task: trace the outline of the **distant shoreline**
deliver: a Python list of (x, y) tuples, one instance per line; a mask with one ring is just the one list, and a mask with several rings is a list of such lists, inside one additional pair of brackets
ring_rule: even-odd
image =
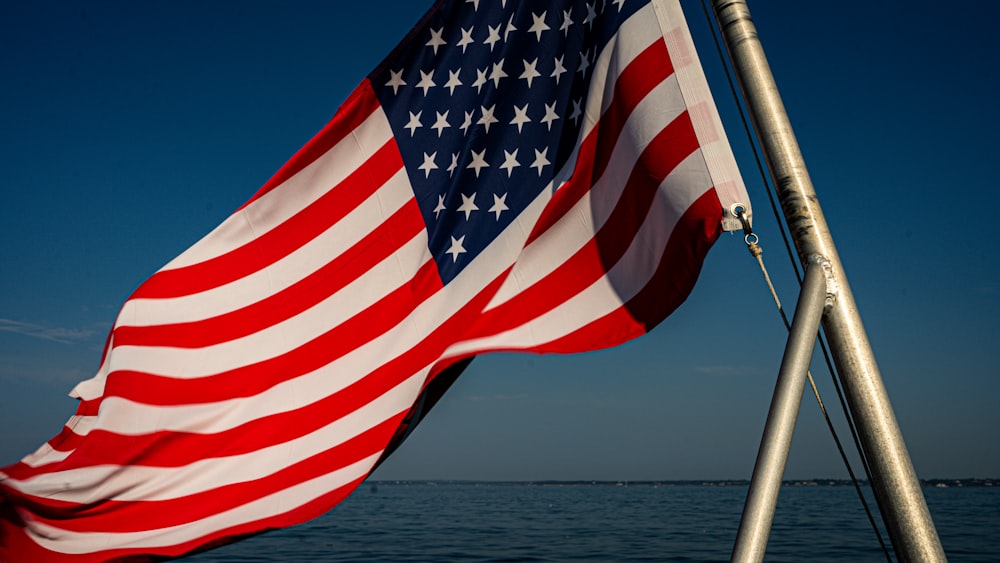
[[(605, 486), (749, 486), (749, 480), (687, 480), (633, 481), (571, 480), (513, 480), (509, 481), (428, 479), (424, 480), (396, 480), (382, 479), (367, 481), (367, 485), (427, 485), (431, 486), (452, 484), (494, 486), (578, 486), (582, 485)], [(969, 478), (953, 479), (952, 478), (920, 479), (921, 487), (942, 488), (991, 487), (1000, 485), (1000, 479), (986, 478)], [(802, 480), (784, 480), (782, 485), (788, 487), (854, 486), (850, 479), (838, 479), (818, 478)], [(863, 486), (868, 486), (867, 479), (858, 482)]]

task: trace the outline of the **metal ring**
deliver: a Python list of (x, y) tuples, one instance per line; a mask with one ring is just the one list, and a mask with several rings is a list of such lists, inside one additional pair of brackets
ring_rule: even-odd
[(759, 238), (756, 233), (750, 233), (746, 234), (744, 238), (746, 245), (758, 244)]

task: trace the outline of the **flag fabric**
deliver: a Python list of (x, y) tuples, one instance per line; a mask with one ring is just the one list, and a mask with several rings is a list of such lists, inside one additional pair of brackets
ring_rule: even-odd
[(736, 229), (731, 208), (749, 203), (676, 0), (448, 0), (437, 2), (391, 55), (357, 87), (326, 126), (244, 205), (219, 227), (141, 284), (124, 304), (112, 328), (97, 375), (75, 387), (79, 408), (60, 433), (34, 453), (0, 471), (0, 561), (100, 561), (174, 557), (320, 516), (346, 498), (432, 405), (446, 376), (451, 380), (470, 357), (490, 351), (580, 352), (613, 346), (646, 333), (687, 298), (709, 248), (722, 231)]

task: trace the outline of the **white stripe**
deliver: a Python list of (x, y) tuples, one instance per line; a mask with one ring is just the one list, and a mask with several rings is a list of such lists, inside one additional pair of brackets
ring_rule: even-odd
[[(670, 76), (650, 91), (631, 113), (615, 146), (604, 174), (567, 216), (573, 218), (572, 222), (563, 219), (559, 228), (552, 228), (531, 244), (545, 249), (523, 254), (488, 309), (501, 305), (549, 274), (589, 241), (606, 220), (618, 199), (638, 156), (651, 139), (686, 109), (678, 98), (676, 78)], [(612, 100), (615, 84), (630, 62), (662, 36), (650, 6), (645, 6), (623, 23), (617, 34), (602, 51), (594, 65), (594, 75), (586, 99), (586, 122), (580, 133), (571, 158), (566, 167), (569, 171), (559, 176), (565, 181), (574, 172), (578, 151), (583, 141), (597, 125), (597, 116), (603, 114)], [(595, 193), (601, 198), (595, 209), (603, 211), (596, 218), (590, 200)], [(678, 99), (678, 103), (665, 108), (664, 101)]]
[[(57, 450), (52, 448), (47, 441), (33, 453), (23, 458), (21, 462), (30, 467), (38, 467), (44, 465), (61, 461), (69, 457), (76, 449)], [(63, 427), (80, 436), (86, 436), (96, 423), (98, 417), (92, 416), (73, 415)]]
[[(659, 256), (649, 256), (649, 249), (663, 249), (681, 214), (712, 184), (701, 155), (694, 153), (682, 162), (660, 186), (649, 213), (622, 259), (590, 286), (552, 310), (513, 329), (492, 336), (459, 343), (449, 348), (443, 357), (450, 357), (493, 350), (506, 350), (528, 348), (556, 340), (614, 311), (643, 288), (655, 272), (659, 264)], [(699, 187), (678, 192), (673, 184), (695, 182)]]
[(105, 381), (109, 372), (110, 364), (110, 357), (113, 347), (114, 337), (112, 333), (109, 337), (99, 368), (95, 375), (91, 378), (80, 382), (70, 392), (68, 396), (82, 400), (93, 400), (103, 395)]
[[(165, 266), (163, 270), (175, 269), (210, 260), (242, 246), (283, 223), (317, 200), (361, 166), (380, 148), (392, 138), (391, 126), (380, 107), (350, 134), (316, 160), (288, 179), (280, 186), (263, 195), (229, 218), (198, 242)], [(286, 197), (289, 191), (295, 192), (295, 197)]]
[[(237, 288), (229, 285), (224, 292), (211, 291), (208, 299), (202, 300), (196, 297), (191, 303), (180, 303), (173, 300), (162, 300), (166, 304), (170, 303), (165, 309), (155, 305), (157, 310), (150, 312), (150, 321), (141, 321), (137, 317), (147, 317), (144, 310), (140, 315), (138, 309), (140, 303), (136, 300), (136, 308), (119, 317), (123, 319), (131, 318), (128, 323), (156, 324), (170, 322), (180, 322), (184, 320), (191, 320), (192, 314), (188, 311), (206, 311), (194, 314), (194, 318), (202, 318), (232, 310), (236, 304), (224, 302), (231, 295), (239, 295), (245, 288), (241, 287)], [(631, 59), (659, 37), (656, 29), (650, 29), (645, 7), (627, 21), (619, 32), (619, 36), (611, 44), (615, 45), (616, 56), (615, 60), (622, 63), (622, 68)], [(605, 80), (612, 61), (612, 49), (605, 49), (599, 56), (594, 68), (595, 76), (592, 86), (592, 93), (602, 91), (605, 86)], [(103, 379), (80, 383), (75, 392), (81, 396), (92, 398), (99, 396), (103, 391)], [(388, 127), (384, 112), (379, 110), (362, 125), (363, 129), (372, 128), (377, 131), (384, 127)], [(312, 179), (313, 172), (311, 168), (307, 168), (270, 194), (284, 191), (286, 187), (295, 187), (302, 177)], [(210, 370), (196, 362), (188, 363), (193, 369), (188, 377), (214, 373), (228, 368), (225, 366), (217, 366)], [(156, 371), (155, 364), (149, 365), (140, 361), (132, 365), (141, 371), (181, 376), (172, 368)], [(529, 215), (521, 216), (516, 224), (511, 226), (529, 232), (536, 218)], [(115, 369), (127, 369), (130, 364), (121, 357), (122, 348), (117, 348), (112, 355)], [(606, 97), (591, 95), (588, 98), (588, 114), (597, 113), (597, 109)], [(509, 239), (512, 228), (508, 228), (506, 233), (499, 238), (497, 243), (507, 245), (510, 250), (515, 250), (517, 237)], [(252, 362), (252, 358), (242, 357), (242, 353), (229, 352), (231, 357), (242, 359), (237, 363), (229, 362), (228, 369)], [(218, 308), (212, 303), (216, 295), (228, 296), (218, 300), (222, 305)], [(263, 198), (253, 203), (258, 206), (269, 199)], [(513, 264), (513, 257), (509, 262), (503, 259), (502, 264)], [(141, 303), (143, 307), (151, 306), (151, 303)], [(173, 366), (174, 362), (172, 358), (167, 365)], [(173, 268), (182, 262), (171, 263)], [(343, 143), (334, 148), (341, 150)], [(249, 280), (247, 284), (254, 284), (255, 280)], [(170, 349), (171, 355), (178, 350)], [(238, 288), (242, 291), (230, 291)], [(356, 151), (348, 151), (351, 155)], [(479, 269), (473, 267), (473, 272)], [(492, 279), (496, 276), (491, 276), (487, 279)], [(407, 185), (407, 192), (411, 193)], [(180, 313), (175, 316), (174, 311)], [(373, 135), (377, 139), (381, 137)], [(228, 350), (234, 350), (233, 346)]]
[[(349, 373), (359, 379), (376, 368), (418, 345), (446, 318), (450, 317), (506, 268), (521, 249), (528, 231), (524, 225), (518, 225), (518, 220), (532, 224), (548, 200), (548, 189), (544, 191), (497, 240), (484, 250), (483, 254), (448, 286), (449, 291), (437, 293), (419, 306), (402, 322), (374, 340), (355, 349), (322, 369), (288, 382), (289, 389), (305, 390), (309, 397), (315, 396), (311, 390), (316, 383), (325, 387), (317, 393), (327, 393), (331, 380), (343, 378)], [(182, 429), (163, 421), (192, 417), (199, 409), (191, 406), (161, 407), (147, 411), (136, 404), (136, 410), (129, 413), (111, 414), (128, 402), (107, 398), (99, 421), (101, 429), (129, 435), (140, 434), (126, 429), (131, 425), (139, 424), (147, 431), (163, 428)], [(258, 412), (240, 411), (236, 418), (223, 417), (213, 423), (218, 425), (199, 432), (217, 431), (233, 426), (235, 420), (249, 420), (279, 411), (267, 405), (271, 402), (270, 390), (263, 394), (238, 400), (251, 408), (261, 408)], [(158, 412), (160, 422), (139, 422), (153, 412)], [(276, 396), (290, 392), (285, 389), (275, 389)], [(414, 393), (409, 404), (417, 397)]]
[[(327, 394), (346, 384), (338, 382), (336, 388), (329, 388), (332, 382), (351, 374), (359, 379), (383, 363), (392, 360), (420, 343), (439, 325), (441, 320), (451, 316), (503, 270), (522, 247), (524, 242), (511, 235), (526, 237), (527, 231), (515, 222), (508, 230), (508, 236), (501, 236), (488, 247), (474, 264), (481, 264), (490, 270), (469, 273), (469, 267), (448, 286), (449, 292), (439, 292), (419, 306), (405, 321), (391, 328), (388, 332), (319, 370), (288, 382), (287, 386), (255, 396), (238, 400), (245, 407), (209, 422), (211, 415), (208, 409), (202, 411), (198, 407), (186, 406), (149, 408), (135, 405), (135, 410), (118, 414), (117, 410), (129, 402), (106, 399), (100, 420), (101, 429), (129, 435), (141, 434), (127, 429), (132, 425), (139, 425), (146, 431), (169, 428), (180, 430), (189, 425), (174, 426), (169, 420), (188, 420), (194, 427), (200, 423), (191, 418), (200, 412), (209, 426), (197, 431), (207, 433), (220, 431), (235, 425), (240, 421), (247, 421), (279, 411), (269, 403), (287, 400), (273, 398), (303, 392), (309, 398)], [(545, 191), (521, 216), (532, 223), (548, 199)], [(77, 477), (58, 477), (59, 483)], [(410, 405), (416, 397), (415, 392), (406, 404)], [(152, 421), (152, 412), (158, 413), (157, 421)]]
[[(582, 125), (572, 153), (563, 168), (554, 176), (554, 185), (560, 186), (567, 181), (574, 172), (579, 149), (582, 142), (596, 126), (599, 119), (612, 100), (615, 83), (626, 66), (652, 44), (662, 39), (660, 31), (651, 20), (651, 6), (645, 6), (623, 22), (616, 33), (609, 41), (596, 59), (591, 69), (593, 77), (589, 84), (582, 109)], [(569, 113), (564, 118), (569, 119)]]
[(152, 548), (182, 544), (216, 532), (258, 520), (283, 514), (301, 506), (318, 497), (366, 475), (380, 456), (374, 455), (352, 464), (278, 492), (258, 498), (246, 504), (193, 522), (162, 529), (128, 533), (96, 532), (92, 533), (67, 531), (37, 522), (30, 523), (27, 531), (32, 540), (51, 551), (73, 554), (93, 553), (112, 548), (121, 549)]
[[(360, 433), (408, 410), (421, 389), (429, 368), (425, 368), (357, 410), (311, 433), (290, 441), (237, 456), (203, 459), (182, 467), (164, 467), (101, 465), (42, 474), (23, 480), (8, 480), (4, 484), (33, 495), (66, 502), (86, 503), (112, 497), (117, 501), (150, 501), (175, 499), (211, 490), (230, 483), (240, 483), (264, 478), (287, 467), (341, 444)], [(73, 483), (73, 487), (67, 490), (66, 483)]]
[(245, 277), (200, 293), (174, 298), (152, 299), (133, 298), (125, 304), (115, 326), (146, 326), (197, 321), (214, 317), (240, 309), (278, 293), (311, 274), (347, 251), (372, 230), (414, 198), (405, 170), (401, 168), (394, 176), (356, 208), (317, 237), (275, 262)]
[[(468, 267), (447, 286), (449, 291), (438, 292), (415, 308), (406, 320), (372, 341), (357, 348), (324, 368), (339, 377), (347, 373), (364, 374), (424, 341), (427, 335), (477, 294), (493, 279), (512, 263), (527, 236), (528, 230), (517, 222), (523, 220), (529, 225), (534, 223), (548, 199), (549, 190), (543, 190), (542, 194)], [(116, 473), (119, 468), (114, 466), (101, 470), (96, 467), (39, 475), (18, 486), (27, 493), (85, 503), (109, 493), (101, 488), (113, 485), (112, 491), (128, 490), (126, 500), (132, 499), (133, 487), (122, 487), (117, 480), (113, 482), (107, 480), (111, 473)], [(166, 469), (135, 467), (126, 472), (130, 478), (136, 481), (135, 487), (142, 487), (141, 483), (155, 483), (156, 490), (169, 490), (171, 499), (205, 489), (191, 489), (187, 484), (196, 480), (189, 475), (188, 468), (197, 467), (196, 463), (183, 468)], [(284, 461), (284, 456), (271, 453), (271, 447), (240, 457), (239, 467), (250, 466), (262, 467), (275, 457), (283, 460), (277, 469), (293, 462)], [(95, 483), (100, 492), (89, 493), (83, 498), (65, 498), (53, 496), (59, 494), (76, 497), (73, 491), (63, 491), (66, 482), (74, 482), (78, 491), (87, 487), (86, 483)], [(425, 374), (421, 374), (416, 389), (408, 396), (401, 400), (399, 412), (409, 407), (415, 400)], [(313, 440), (314, 433), (284, 445), (300, 452), (303, 448), (300, 442)], [(239, 476), (227, 475), (226, 480), (240, 481)], [(219, 486), (220, 482), (206, 484), (206, 489)], [(205, 475), (203, 471), (195, 471), (194, 475)], [(327, 446), (334, 442), (325, 438)], [(164, 476), (157, 476), (156, 472), (163, 472)], [(177, 475), (183, 476), (174, 483)], [(251, 397), (246, 402), (255, 402)]]
[(204, 377), (243, 367), (283, 355), (309, 342), (358, 315), (365, 315), (365, 310), (396, 289), (408, 283), (430, 258), (426, 240), (426, 231), (419, 231), (417, 235), (397, 251), (338, 291), (314, 306), (279, 323), (273, 324), (253, 334), (211, 346), (190, 349), (169, 347), (124, 345), (116, 347), (111, 356), (112, 371), (130, 370), (184, 379)]
[(267, 416), (293, 411), (314, 403), (346, 388), (366, 376), (375, 366), (370, 365), (355, 371), (347, 371), (347, 367), (336, 361), (313, 371), (283, 382), (250, 397), (243, 397), (208, 403), (165, 406), (140, 403), (114, 396), (106, 397), (102, 404), (99, 429), (126, 436), (139, 436), (159, 431), (188, 432), (203, 434), (219, 433)]
[[(668, 48), (684, 99), (689, 109), (693, 126), (722, 206), (725, 210), (735, 203), (741, 203), (751, 215), (749, 198), (704, 73), (679, 1), (654, 0), (651, 5), (655, 10), (655, 17)], [(740, 230), (742, 226), (739, 221), (724, 220), (723, 226), (727, 230)]]
[[(131, 300), (124, 305), (116, 320), (116, 325), (125, 324), (144, 326), (198, 320), (228, 312), (272, 294), (316, 269), (308, 252), (299, 249), (274, 266), (218, 289), (185, 298), (158, 300)], [(379, 108), (359, 128), (318, 160), (324, 163), (309, 166), (249, 206), (259, 210), (285, 191), (293, 189), (298, 192), (294, 198), (278, 198), (274, 218), (293, 215), (314, 201), (347, 175), (358, 165), (367, 160), (367, 156), (391, 138), (391, 130), (384, 112)], [(335, 245), (329, 238), (343, 236), (346, 241), (354, 240), (354, 232), (361, 237), (369, 231), (371, 224), (365, 225), (367, 204), (383, 209), (383, 218), (414, 196), (403, 171), (395, 175), (371, 198), (339, 222), (358, 230), (349, 229), (347, 235), (336, 225), (306, 246), (311, 248), (324, 243)], [(173, 269), (211, 258), (243, 245), (258, 234), (250, 228), (240, 235), (234, 231), (246, 228), (247, 224), (234, 216), (168, 265)], [(69, 396), (83, 400), (93, 400), (102, 397), (113, 350), (113, 339), (98, 371), (92, 378), (77, 383)], [(255, 226), (260, 229), (270, 224), (266, 221)], [(286, 279), (283, 286), (275, 281)]]
[(512, 274), (487, 308), (494, 308), (513, 298), (557, 269), (593, 238), (594, 234), (602, 227), (612, 212), (641, 153), (648, 143), (684, 111), (683, 106), (665, 107), (663, 102), (677, 89), (676, 81), (670, 77), (656, 87), (641, 101), (630, 115), (613, 150), (604, 174), (559, 222), (533, 241), (529, 250), (520, 257)]
[[(111, 370), (133, 370), (182, 378), (202, 377), (237, 368), (281, 355), (311, 340), (355, 314), (360, 314), (374, 300), (349, 294), (347, 287), (321, 304), (284, 323), (249, 336), (214, 346), (198, 349), (184, 349), (161, 347), (118, 346), (111, 355)], [(416, 346), (443, 321), (455, 313), (515, 261), (531, 229), (550, 196), (550, 189), (544, 189), (538, 198), (457, 277), (448, 286), (448, 291), (438, 293), (417, 306), (402, 322), (379, 337), (358, 348), (337, 362), (348, 361), (350, 365), (346, 370), (359, 370), (363, 373)], [(424, 244), (419, 261), (397, 252), (393, 258), (405, 260), (407, 272), (415, 272), (429, 255)], [(379, 282), (366, 275), (350, 286), (360, 288)], [(384, 295), (387, 288), (381, 285), (373, 294)], [(392, 283), (391, 288), (398, 287), (399, 283)]]
[[(61, 461), (70, 455), (73, 450), (60, 451), (53, 449), (47, 441), (35, 451), (22, 459), (21, 462), (31, 467), (36, 467), (50, 463)], [(71, 427), (80, 417), (74, 415), (64, 427)], [(84, 428), (84, 432), (89, 432), (89, 428)]]

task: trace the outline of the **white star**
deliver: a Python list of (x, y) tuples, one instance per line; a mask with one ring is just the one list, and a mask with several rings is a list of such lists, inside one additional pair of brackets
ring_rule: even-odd
[(535, 150), (535, 161), (531, 165), (532, 168), (537, 168), (539, 176), (541, 176), (543, 167), (551, 164), (547, 158), (547, 154), (548, 146), (542, 151)]
[(430, 170), (439, 168), (434, 161), (436, 157), (437, 151), (431, 154), (424, 153), (424, 162), (418, 169), (425, 171), (425, 178), (429, 177)]
[(561, 75), (562, 74), (567, 72), (567, 69), (565, 68), (563, 63), (564, 55), (554, 60), (554, 67), (555, 67), (550, 76), (555, 78), (557, 86), (558, 85)]
[(563, 12), (564, 19), (559, 30), (564, 31), (564, 37), (568, 35), (569, 29), (573, 23), (574, 23), (572, 19), (571, 14), (572, 9)]
[(444, 128), (452, 127), (447, 121), (447, 117), (450, 110), (446, 110), (443, 114), (436, 112), (436, 120), (431, 128), (437, 130), (439, 138), (440, 138)]
[(592, 26), (592, 21), (596, 18), (596, 14), (595, 10), (596, 0), (594, 5), (587, 3), (586, 6), (587, 11), (587, 15), (583, 22), (584, 24)]
[(466, 3), (472, 3), (474, 6), (474, 11), (477, 11), (478, 9), (479, 4), (479, 0), (466, 0)]
[(438, 203), (436, 207), (433, 211), (435, 214), (435, 220), (439, 217), (440, 212), (447, 209), (444, 203), (444, 195), (438, 195)]
[(532, 13), (533, 22), (532, 26), (527, 31), (536, 33), (537, 40), (540, 41), (542, 32), (551, 28), (544, 22), (547, 12), (544, 10), (540, 16)]
[[(451, 158), (451, 162), (447, 169), (450, 178), (452, 176), (454, 171), (458, 165), (458, 161), (459, 153), (453, 153)], [(442, 200), (443, 202), (443, 196), (441, 196)]]
[(409, 121), (404, 128), (410, 129), (411, 133), (411, 138), (414, 134), (416, 129), (422, 126), (420, 119), (422, 112), (422, 110), (414, 114), (413, 112), (409, 112)]
[(574, 122), (574, 126), (577, 125), (577, 122), (582, 114), (581, 107), (581, 99), (577, 99), (572, 101), (572, 109), (570, 117)]
[(481, 70), (477, 69), (477, 77), (472, 86), (477, 87), (477, 94), (481, 92), (482, 87), (488, 80), (487, 75), (486, 68)]
[(459, 78), (459, 74), (460, 70), (454, 71), (449, 71), (449, 78), (448, 82), (443, 86), (449, 89), (450, 95), (453, 95), (455, 87), (463, 85)]
[(503, 69), (504, 59), (501, 59), (500, 61), (494, 64), (489, 78), (494, 81), (494, 86), (498, 88), (500, 79), (508, 76), (506, 72), (505, 73)]
[(475, 151), (470, 151), (472, 155), (472, 160), (467, 167), (475, 170), (476, 177), (478, 178), (481, 169), (485, 167), (489, 167), (488, 163), (485, 160), (485, 149), (477, 154)]
[[(495, 104), (489, 108), (484, 107), (486, 106), (481, 106), (482, 114), (481, 118), (477, 122), (477, 124), (484, 125), (487, 134), (492, 123), (496, 123), (498, 120), (494, 116)], [(478, 177), (478, 170), (477, 175)]]
[(462, 47), (462, 52), (465, 53), (466, 49), (469, 44), (473, 43), (472, 32), (475, 27), (471, 27), (467, 30), (461, 29), (462, 36), (456, 45)]
[(585, 75), (587, 69), (590, 65), (589, 56), (587, 51), (581, 52), (581, 58), (579, 66), (577, 70), (583, 75)]
[(513, 24), (514, 15), (512, 14), (507, 24), (504, 34), (504, 41), (506, 42), (510, 33), (518, 29)]
[(406, 82), (402, 78), (402, 74), (403, 70), (401, 69), (398, 71), (390, 71), (391, 78), (385, 85), (393, 88), (393, 93), (397, 95), (399, 86), (405, 86)]
[(464, 235), (458, 239), (452, 236), (451, 239), (451, 247), (445, 252), (452, 255), (453, 259), (453, 263), (457, 261), (457, 257), (461, 254), (467, 252), (462, 244), (464, 241), (465, 235)]
[(495, 29), (493, 26), (488, 26), (488, 37), (484, 40), (484, 44), (489, 44), (492, 52), (496, 42), (500, 41), (500, 36), (499, 32), (500, 28), (500, 25), (497, 25)]
[(613, 0), (613, 4), (618, 6), (618, 10), (620, 14), (623, 5), (625, 0)]
[(519, 78), (527, 80), (529, 88), (531, 87), (534, 78), (540, 76), (540, 74), (536, 69), (538, 60), (536, 57), (530, 64), (527, 60), (523, 60), (524, 65), (524, 69)]
[(462, 194), (461, 195), (463, 201), (461, 205), (457, 210), (457, 211), (465, 213), (467, 221), (469, 219), (472, 211), (479, 210), (478, 206), (476, 206), (474, 202), (475, 196), (474, 192), (473, 195), (469, 196)]
[(423, 88), (425, 97), (430, 88), (436, 86), (436, 83), (432, 80), (433, 70), (427, 74), (422, 70), (420, 70), (421, 80), (417, 83), (416, 88)]
[(438, 31), (431, 30), (431, 38), (425, 45), (433, 48), (435, 56), (436, 55), (440, 46), (446, 45), (446, 42), (442, 39), (443, 27), (436, 30)]
[(467, 134), (469, 128), (472, 124), (472, 120), (473, 112), (465, 112), (465, 117), (463, 123), (459, 128), (462, 129), (463, 133)]
[(502, 194), (504, 195), (498, 197), (496, 194), (493, 194), (494, 200), (494, 204), (488, 211), (496, 214), (496, 220), (499, 220), (500, 216), (503, 211), (509, 210), (505, 203), (505, 200), (507, 196), (507, 193)]
[(519, 133), (522, 131), (523, 124), (531, 122), (531, 119), (527, 116), (527, 112), (528, 104), (525, 104), (523, 108), (518, 108), (515, 104), (514, 108), (515, 114), (514, 118), (510, 122), (510, 124), (517, 125)]
[(520, 166), (520, 163), (516, 160), (517, 154), (519, 149), (515, 149), (512, 153), (504, 150), (505, 158), (504, 162), (499, 168), (506, 170), (508, 174), (508, 178), (511, 176), (513, 168)]
[(547, 104), (545, 106), (545, 115), (540, 121), (547, 124), (549, 132), (551, 128), (553, 122), (561, 116), (556, 115), (555, 108), (556, 102), (553, 102), (551, 105)]

